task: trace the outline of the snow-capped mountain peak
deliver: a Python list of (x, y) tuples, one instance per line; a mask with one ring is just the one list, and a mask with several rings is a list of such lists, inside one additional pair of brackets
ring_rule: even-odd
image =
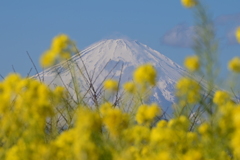
[[(112, 77), (117, 79), (121, 76), (121, 82), (123, 83), (132, 79), (132, 73), (136, 67), (142, 64), (150, 63), (157, 69), (158, 73), (158, 80), (157, 85), (153, 92), (153, 96), (151, 97), (151, 101), (155, 101), (160, 104), (163, 108), (167, 108), (171, 106), (175, 101), (174, 90), (175, 84), (182, 75), (186, 73), (183, 68), (162, 54), (141, 43), (137, 41), (133, 41), (126, 39), (106, 39), (93, 44), (81, 51), (80, 56), (76, 55), (71, 58), (71, 61), (77, 64), (81, 68), (84, 63), (84, 68), (87, 69), (88, 74), (93, 80), (96, 79), (96, 81), (93, 85), (97, 86), (101, 85), (102, 81), (107, 77), (111, 78)], [(39, 74), (45, 82), (49, 84), (56, 84), (60, 85), (71, 86), (72, 80), (69, 69), (63, 67), (64, 63), (60, 64), (52, 67)], [(57, 73), (60, 77), (61, 75), (61, 80), (55, 79)], [(79, 83), (82, 83), (81, 79)]]

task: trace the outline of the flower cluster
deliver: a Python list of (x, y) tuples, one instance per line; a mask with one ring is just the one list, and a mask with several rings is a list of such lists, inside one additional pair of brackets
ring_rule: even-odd
[(144, 64), (146, 65), (139, 66), (135, 71), (133, 75), (133, 78), (136, 83), (142, 84), (146, 84), (154, 86), (156, 83), (157, 72), (156, 71), (152, 65), (150, 64)]
[(240, 28), (239, 26), (236, 30), (236, 38), (239, 43), (240, 43)]
[(184, 64), (185, 66), (188, 70), (194, 72), (192, 71), (197, 71), (198, 70), (200, 66), (200, 62), (199, 58), (195, 55), (196, 56), (190, 56), (185, 59)]
[(121, 131), (122, 130), (128, 127), (129, 121), (129, 117), (131, 117), (127, 114), (122, 112), (119, 108), (115, 108), (109, 107), (110, 108), (106, 109), (102, 112), (103, 118), (103, 123), (109, 131), (111, 135), (111, 136), (115, 137), (120, 135)]
[(46, 122), (47, 118), (54, 116), (55, 112), (55, 107), (59, 105), (62, 97), (64, 96), (64, 90), (62, 87), (58, 87), (54, 90), (52, 90), (46, 85), (36, 80), (28, 78), (23, 78), (17, 74), (11, 74), (5, 78), (5, 80), (0, 83), (0, 98), (1, 102), (0, 107), (0, 123), (1, 127), (0, 136), (1, 142), (0, 155), (0, 159), (31, 159), (38, 158), (39, 154), (43, 157), (47, 150), (47, 147), (45, 143), (46, 139), (46, 129), (47, 127)]
[(230, 101), (230, 97), (229, 93), (228, 93), (224, 91), (216, 91), (213, 99), (213, 102), (218, 105), (224, 105), (225, 103)]
[(77, 51), (73, 42), (73, 41), (70, 40), (68, 36), (64, 34), (61, 34), (53, 38), (52, 43), (52, 44), (49, 50), (48, 50), (42, 55), (40, 59), (40, 63), (42, 67), (47, 67), (51, 66), (57, 62), (59, 61), (66, 60), (70, 58), (72, 53), (76, 53)]
[[(135, 120), (131, 119), (131, 113), (125, 113), (120, 108), (113, 106), (109, 101), (101, 105), (100, 110), (93, 110), (85, 106), (80, 106), (74, 111), (76, 112), (74, 120), (73, 127), (59, 133), (55, 138), (46, 140), (46, 135), (50, 134), (39, 124), (45, 121), (47, 116), (53, 115), (53, 105), (48, 104), (49, 108), (44, 106), (45, 113), (38, 114), (41, 109), (44, 105), (33, 104), (28, 107), (33, 106), (40, 109), (33, 111), (29, 111), (33, 116), (25, 119), (23, 113), (19, 115), (15, 114), (11, 114), (11, 120), (19, 124), (16, 127), (11, 124), (1, 126), (1, 134), (2, 146), (0, 151), (1, 159), (7, 159), (11, 160), (20, 159), (55, 159), (59, 160), (72, 159), (80, 160), (109, 159), (121, 159), (128, 160), (137, 159), (141, 160), (150, 159), (165, 159), (169, 160), (182, 159), (193, 159), (200, 160), (209, 158), (222, 160), (231, 159), (240, 159), (239, 145), (240, 105), (232, 103), (223, 103), (216, 111), (216, 120), (210, 123), (206, 122), (199, 125), (195, 131), (190, 131), (191, 121), (185, 116), (181, 116), (168, 120), (170, 121), (160, 120), (154, 123), (154, 118), (160, 114), (160, 108), (155, 104), (149, 105), (145, 104), (140, 106), (134, 118)], [(44, 90), (44, 93), (52, 94), (53, 96), (47, 95), (52, 98), (59, 97), (62, 93), (61, 89), (55, 89), (59, 91)], [(15, 108), (9, 108), (9, 111), (3, 109), (4, 115), (2, 115), (1, 124), (4, 124), (2, 119), (9, 118), (9, 112), (14, 112)], [(13, 79), (21, 78), (11, 74), (4, 82), (10, 85)], [(8, 126), (12, 128), (8, 133), (3, 126)], [(27, 107), (24, 105), (20, 107), (28, 111)], [(24, 87), (24, 92), (32, 89)], [(216, 94), (225, 94), (218, 91)], [(40, 120), (35, 117), (41, 116)], [(42, 84), (38, 82), (39, 88)], [(16, 107), (12, 103), (11, 107)], [(38, 120), (37, 124), (33, 121)], [(55, 102), (60, 101), (57, 98)]]
[(135, 84), (132, 82), (126, 82), (123, 86), (124, 90), (130, 93), (135, 93), (137, 89)]
[(149, 106), (147, 105), (143, 105), (139, 106), (138, 111), (136, 115), (136, 121), (140, 124), (146, 124), (144, 123), (148, 124), (151, 123), (156, 116), (160, 114), (160, 107), (158, 105), (154, 104), (153, 104)]
[(229, 61), (228, 68), (232, 71), (238, 73), (240, 73), (240, 58), (238, 57), (233, 58), (230, 62)]
[[(232, 71), (236, 73), (240, 73), (240, 57), (235, 57), (229, 62), (228, 67), (231, 71)], [(239, 26), (236, 30), (236, 38), (239, 43), (240, 43), (240, 28)]]
[[(0, 137), (1, 141), (0, 154), (1, 159), (13, 160), (24, 159), (54, 159), (61, 160), (72, 159), (76, 160), (115, 159), (121, 159), (128, 160), (137, 159), (141, 160), (150, 159), (165, 159), (169, 160), (182, 159), (193, 159), (200, 160), (209, 158), (222, 160), (231, 159), (240, 159), (240, 154), (239, 145), (240, 107), (238, 103), (233, 103), (228, 92), (216, 91), (213, 101), (218, 107), (214, 121), (201, 123), (195, 126), (195, 130), (191, 130), (193, 124), (192, 120), (183, 115), (167, 120), (157, 120), (156, 118), (161, 116), (162, 112), (159, 106), (155, 104), (143, 104), (137, 107), (136, 113), (127, 112), (119, 106), (116, 106), (109, 102), (105, 102), (98, 108), (93, 109), (89, 106), (79, 106), (74, 110), (75, 114), (70, 128), (60, 131), (58, 127), (57, 123), (52, 123), (55, 116), (59, 116), (56, 112), (57, 109), (61, 109), (63, 104), (64, 90), (61, 86), (52, 90), (38, 80), (21, 78), (19, 75), (13, 74), (6, 77), (4, 81), (0, 83), (0, 97), (1, 101), (0, 110), (0, 120), (1, 128)], [(188, 103), (197, 103), (201, 89), (200, 85), (195, 81), (189, 78), (181, 78), (177, 84), (177, 96), (183, 95)], [(53, 126), (49, 127), (50, 122), (59, 131), (53, 134)]]
[(190, 8), (196, 6), (198, 2), (196, 1), (198, 0), (181, 0), (183, 6), (187, 8)]
[(188, 103), (190, 104), (194, 104), (198, 102), (200, 100), (201, 96), (201, 88), (200, 83), (190, 78), (184, 77), (177, 82), (176, 87), (176, 95), (179, 99), (180, 100), (180, 104), (185, 105)]
[(111, 91), (117, 91), (118, 89), (118, 82), (114, 80), (110, 79), (109, 79), (105, 81), (104, 84), (103, 83), (105, 89)]

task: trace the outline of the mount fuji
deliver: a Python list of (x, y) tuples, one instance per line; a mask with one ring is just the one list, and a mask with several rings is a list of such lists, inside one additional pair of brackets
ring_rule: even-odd
[[(93, 85), (95, 89), (91, 94), (96, 93), (96, 96), (101, 91), (102, 87), (102, 83), (106, 78), (121, 79), (121, 84), (127, 81), (132, 81), (132, 73), (136, 67), (142, 64), (149, 63), (153, 65), (156, 69), (158, 73), (157, 82), (155, 87), (152, 92), (152, 96), (149, 98), (151, 102), (156, 102), (165, 110), (169, 109), (174, 104), (176, 100), (174, 92), (176, 83), (178, 79), (184, 75), (188, 74), (182, 67), (174, 62), (173, 61), (157, 51), (137, 41), (133, 41), (125, 39), (109, 39), (100, 41), (91, 45), (82, 51), (79, 55), (74, 55), (70, 60), (78, 67), (75, 67), (74, 72), (77, 76), (77, 81), (80, 86), (80, 90), (86, 90), (89, 88), (85, 86)], [(61, 85), (66, 87), (71, 90), (72, 94), (75, 94), (73, 90), (74, 86), (73, 79), (71, 75), (72, 71), (66, 66), (70, 63), (63, 62), (45, 70), (37, 75), (36, 76), (42, 81), (52, 86), (57, 85)]]

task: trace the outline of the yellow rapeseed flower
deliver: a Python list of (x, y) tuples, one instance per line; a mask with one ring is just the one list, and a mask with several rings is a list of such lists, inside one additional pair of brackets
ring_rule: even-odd
[(196, 56), (190, 56), (185, 59), (184, 64), (186, 68), (190, 71), (197, 71), (199, 69), (200, 65), (199, 59), (198, 56), (194, 55)]
[(197, 140), (198, 137), (196, 133), (194, 132), (189, 132), (188, 131), (187, 136), (188, 141), (192, 141), (190, 142)]
[(161, 152), (159, 152), (157, 156), (157, 159), (167, 160), (171, 160), (172, 158), (171, 159), (171, 154), (169, 152), (165, 151)]
[(106, 90), (113, 91), (117, 91), (118, 89), (118, 82), (117, 81), (112, 79), (109, 79), (105, 81), (103, 85)]
[(157, 123), (157, 127), (160, 128), (166, 127), (168, 122), (165, 120), (161, 120)]
[(72, 145), (74, 142), (75, 131), (74, 129), (70, 129), (66, 131), (59, 135), (55, 141), (54, 140), (54, 145), (55, 145), (60, 148), (63, 148), (69, 145)]
[(144, 123), (146, 121), (146, 117), (145, 114), (148, 107), (147, 105), (143, 105), (139, 107), (136, 115), (136, 121), (140, 124)]
[(8, 150), (8, 152), (6, 154), (6, 160), (19, 160), (19, 154), (18, 156), (19, 151), (19, 147), (16, 145), (14, 146)]
[(182, 159), (187, 160), (202, 160), (203, 159), (203, 155), (200, 150), (190, 150), (183, 156), (184, 158)]
[(173, 129), (183, 130), (187, 131), (189, 128), (189, 119), (185, 116), (181, 115), (183, 116), (177, 117), (179, 118), (171, 119), (168, 123), (168, 127), (172, 128)]
[(57, 96), (58, 95), (62, 96), (65, 90), (65, 88), (61, 86), (57, 86), (54, 91), (54, 94), (55, 92)]
[(59, 56), (63, 59), (69, 59), (71, 56), (70, 52), (60, 52)]
[(125, 90), (130, 93), (135, 93), (136, 89), (136, 87), (134, 83), (132, 82), (126, 82), (123, 86), (124, 90)]
[(136, 125), (134, 126), (133, 127), (128, 129), (124, 132), (124, 136), (127, 140), (128, 141), (131, 143), (140, 144), (140, 143), (148, 141), (150, 137), (149, 138), (150, 134), (150, 129), (148, 128), (149, 127)]
[(204, 123), (200, 125), (198, 129), (199, 133), (201, 133), (203, 135), (209, 132), (210, 127), (208, 123)]
[(189, 8), (193, 7), (197, 5), (197, 0), (181, 0), (183, 6), (187, 8)]
[(240, 73), (240, 57), (234, 57), (228, 64), (228, 68), (232, 71), (238, 73)]
[(149, 106), (147, 105), (142, 105), (139, 107), (135, 118), (136, 118), (136, 121), (140, 124), (144, 124), (144, 123), (148, 124), (152, 122), (152, 121), (156, 116), (160, 114), (160, 108), (155, 104), (153, 104)]
[(8, 86), (9, 88), (10, 89), (15, 91), (18, 83), (21, 81), (21, 76), (20, 75), (15, 73), (12, 73), (10, 74), (6, 77), (4, 81), (4, 84), (5, 90)]
[(45, 52), (41, 57), (40, 59), (40, 63), (42, 67), (48, 67), (53, 65), (57, 62), (61, 62), (63, 60), (69, 59), (71, 56), (71, 54), (76, 52), (76, 49), (74, 43), (70, 40), (68, 36), (64, 34), (61, 34), (53, 38), (52, 43), (50, 49)]
[(100, 112), (102, 115), (106, 115), (111, 108), (112, 108), (113, 104), (110, 103), (110, 102), (107, 102), (103, 103), (100, 107)]
[(88, 108), (83, 107), (79, 107), (76, 114), (77, 114), (77, 119), (75, 123), (76, 124), (76, 128), (80, 131), (89, 132), (95, 131), (94, 132), (100, 131), (102, 123), (101, 119), (99, 114), (93, 111), (92, 111)]
[(61, 34), (53, 38), (51, 49), (52, 50), (57, 53), (61, 52), (62, 50), (67, 48), (68, 44), (70, 41), (69, 37), (68, 36), (64, 34)]
[[(76, 130), (72, 129), (70, 129), (66, 131), (61, 134), (53, 141), (53, 145), (51, 145), (55, 147), (53, 148), (57, 148), (55, 155), (56, 159), (58, 158), (61, 159), (59, 158), (66, 159), (73, 159), (73, 153), (72, 149), (74, 145), (75, 142), (76, 144), (76, 139), (75, 139), (77, 134)], [(65, 154), (67, 152), (70, 154)], [(61, 151), (65, 150), (64, 151), (64, 152)]]
[(57, 95), (55, 96), (59, 98), (56, 100), (61, 101), (67, 94), (65, 93), (67, 93), (64, 87), (60, 86), (57, 86), (54, 91), (54, 94)]
[(186, 104), (182, 102), (184, 102), (185, 101), (191, 104), (197, 103), (201, 96), (200, 91), (201, 93), (201, 85), (200, 87), (199, 83), (192, 79), (187, 77), (183, 77), (177, 82), (176, 87), (176, 95), (179, 99), (182, 104)]
[(150, 64), (144, 64), (146, 65), (142, 65), (138, 67), (135, 71), (133, 75), (134, 81), (140, 84), (147, 84), (145, 83), (152, 85), (153, 87), (156, 83), (157, 72), (154, 67)]
[(236, 38), (239, 44), (240, 42), (240, 28), (239, 26), (236, 30)]
[(230, 96), (227, 92), (218, 90), (217, 92), (216, 90), (213, 100), (213, 102), (218, 105), (222, 105), (226, 103), (230, 100)]
[(233, 123), (236, 128), (239, 128), (240, 126), (240, 106), (236, 106), (238, 107), (234, 107), (232, 112), (233, 114), (232, 115)]
[(149, 119), (153, 119), (154, 118), (161, 113), (160, 107), (156, 104), (154, 103), (150, 105), (146, 113), (146, 117)]
[(240, 133), (240, 130), (239, 129), (234, 132), (232, 137), (230, 141), (231, 143), (231, 147), (232, 147), (234, 152), (234, 156), (238, 158), (239, 160), (240, 154), (240, 135), (239, 137)]
[(105, 116), (104, 115), (103, 122), (106, 126), (109, 131), (113, 137), (115, 137), (119, 135), (122, 130), (128, 126), (129, 119), (129, 115), (128, 115), (124, 113), (119, 109), (115, 108), (111, 108), (111, 110), (110, 108)]

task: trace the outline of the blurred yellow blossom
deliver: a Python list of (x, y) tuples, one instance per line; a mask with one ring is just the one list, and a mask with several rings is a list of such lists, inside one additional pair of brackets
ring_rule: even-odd
[(126, 82), (123, 86), (123, 87), (127, 92), (131, 93), (135, 93), (136, 89), (136, 87), (134, 83), (132, 82)]
[(43, 54), (40, 59), (40, 62), (41, 66), (46, 67), (48, 67), (54, 64), (55, 63), (55, 59), (56, 55), (52, 52), (51, 51), (47, 51), (44, 53)]
[(195, 71), (199, 69), (200, 65), (199, 59), (198, 56), (194, 55), (196, 56), (190, 56), (185, 59), (184, 64), (186, 68), (190, 71)]
[(61, 34), (53, 38), (51, 49), (51, 50), (57, 54), (57, 53), (61, 53), (60, 52), (68, 47), (68, 42), (69, 44), (70, 40), (68, 36), (64, 34)]
[(234, 107), (232, 112), (234, 113), (231, 115), (233, 120), (233, 123), (237, 129), (238, 128), (240, 127), (240, 106), (236, 106), (238, 107)]
[(147, 84), (145, 83), (152, 85), (153, 87), (156, 83), (157, 72), (155, 68), (150, 64), (144, 64), (146, 65), (142, 65), (137, 68), (134, 72), (133, 76), (134, 80), (135, 81), (140, 84)]
[(168, 122), (165, 120), (161, 120), (157, 123), (157, 127), (162, 128), (167, 126)]
[(218, 90), (217, 92), (216, 90), (213, 100), (213, 102), (218, 105), (222, 105), (228, 102), (229, 100), (230, 102), (230, 96), (227, 92)]
[(172, 158), (171, 159), (172, 156), (169, 152), (165, 151), (164, 152), (160, 152), (157, 156), (156, 158), (158, 159), (158, 158), (162, 160), (171, 160)]
[(119, 135), (121, 130), (122, 130), (128, 126), (129, 120), (129, 116), (121, 111), (121, 110), (116, 108), (113, 108), (109, 109), (107, 113), (103, 118), (103, 122), (106, 126), (109, 131), (113, 137), (115, 137)]
[(186, 117), (182, 115), (183, 116), (177, 117), (179, 118), (171, 119), (168, 123), (168, 127), (180, 130), (185, 130), (187, 131), (189, 127), (189, 119)]
[(71, 57), (71, 54), (76, 52), (76, 49), (74, 44), (73, 41), (70, 40), (68, 36), (64, 34), (61, 34), (53, 38), (52, 43), (50, 49), (45, 52), (40, 58), (40, 63), (42, 67), (48, 67), (54, 65), (57, 61), (61, 62), (60, 61), (68, 59)]
[(100, 112), (102, 115), (106, 115), (108, 112), (113, 106), (110, 102), (107, 102), (103, 103), (100, 107)]
[[(182, 101), (184, 101), (188, 103), (193, 104), (200, 100), (201, 94), (200, 96), (201, 88), (201, 87), (199, 83), (192, 79), (187, 77), (183, 77), (177, 82), (176, 87), (176, 96), (180, 99), (180, 103)], [(181, 103), (184, 104), (186, 103)]]
[(240, 57), (234, 57), (228, 64), (228, 68), (232, 71), (238, 73), (240, 73)]
[(91, 111), (89, 108), (80, 106), (82, 107), (79, 107), (76, 114), (77, 116), (76, 125), (76, 129), (80, 130), (79, 131), (89, 132), (96, 131), (94, 132), (100, 131), (102, 123), (100, 115), (96, 112), (95, 111)]
[(210, 129), (210, 127), (208, 123), (204, 123), (200, 125), (198, 129), (199, 133), (201, 133), (203, 135), (208, 133)]
[(239, 26), (236, 30), (236, 38), (239, 44), (240, 42), (240, 28)]
[(109, 79), (105, 81), (103, 85), (106, 90), (113, 91), (117, 91), (118, 89), (118, 82), (117, 81), (112, 79)]
[[(69, 129), (71, 130), (68, 130), (59, 135), (53, 143), (53, 148), (54, 146), (53, 153), (55, 150), (55, 156), (59, 158), (71, 159), (71, 158), (73, 159), (74, 157), (71, 146), (75, 145), (74, 144), (74, 142), (76, 142), (75, 138), (77, 133), (74, 129)], [(64, 151), (69, 153), (70, 154), (65, 154), (65, 153), (61, 151), (64, 150)]]
[(141, 142), (146, 142), (148, 141), (150, 137), (149, 138), (150, 134), (150, 130), (149, 128), (145, 126), (140, 126), (136, 125), (132, 127), (125, 131), (125, 134), (124, 132), (127, 141), (131, 143), (138, 144), (143, 143)]
[(197, 133), (193, 132), (188, 132), (187, 135), (187, 139), (192, 142), (193, 141), (197, 140), (198, 136)]
[(189, 151), (185, 154), (183, 159), (186, 160), (202, 160), (203, 159), (203, 155), (202, 155), (201, 151), (197, 150), (191, 150)]
[(147, 105), (141, 105), (138, 109), (136, 116), (136, 121), (140, 124), (145, 124), (143, 123), (150, 124), (155, 117), (160, 114), (160, 110), (161, 111), (159, 106), (155, 104), (153, 104), (149, 106)]
[(198, 2), (196, 1), (198, 0), (181, 0), (183, 6), (187, 8), (190, 8), (195, 6), (195, 4), (196, 6)]

